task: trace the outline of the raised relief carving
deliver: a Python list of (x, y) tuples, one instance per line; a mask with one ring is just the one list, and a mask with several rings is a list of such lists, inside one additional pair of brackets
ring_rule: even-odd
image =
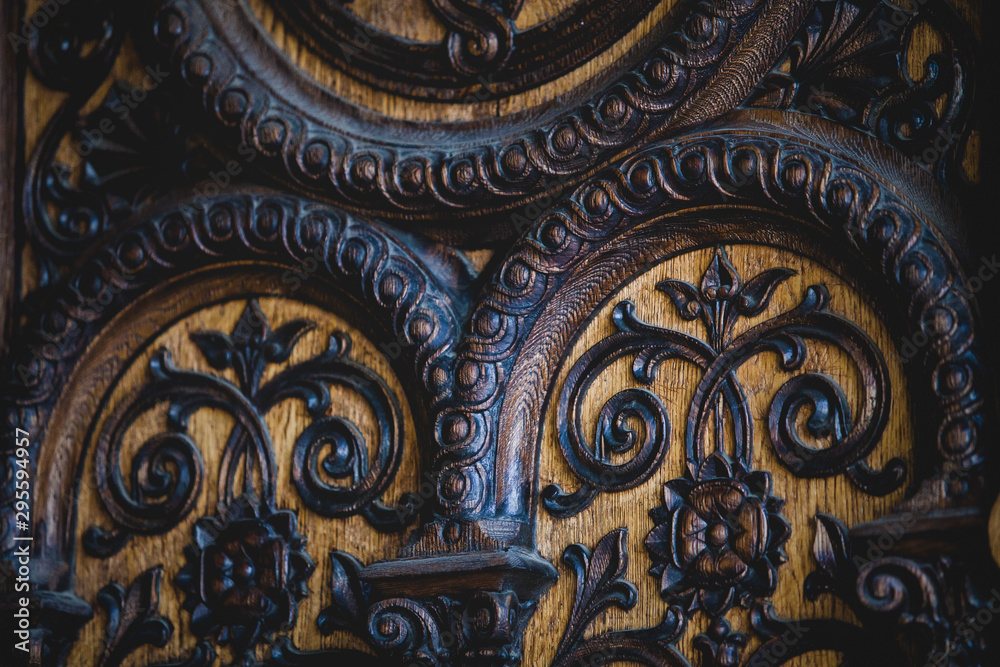
[[(466, 100), (482, 86), (490, 95), (515, 93), (556, 78), (572, 70), (615, 43), (646, 16), (657, 0), (630, 0), (626, 2), (575, 1), (567, 9), (523, 30), (515, 26), (526, 0), (425, 0), (444, 29), (444, 38), (438, 43), (403, 38), (372, 25), (352, 11), (351, 3), (340, 0), (310, 0), (298, 3), (273, 2), (274, 8), (309, 38), (310, 44), (331, 64), (372, 85), (417, 98)], [(602, 30), (595, 35), (592, 25), (602, 25)]]
[[(31, 660), (45, 666), (92, 659), (101, 667), (218, 667), (415, 664), (513, 666), (532, 662), (525, 631), (533, 621), (552, 667), (621, 662), (682, 667), (769, 667), (825, 650), (853, 664), (993, 664), (988, 631), (968, 633), (968, 619), (988, 608), (998, 572), (980, 562), (979, 531), (994, 408), (961, 256), (965, 246), (949, 194), (968, 194), (974, 61), (968, 29), (945, 1), (896, 5), (855, 0), (569, 0), (543, 3), (550, 15), (529, 26), (533, 0), (416, 0), (437, 37), (421, 41), (381, 28), (370, 7), (342, 0), (161, 0), (142, 6), (110, 0), (67, 0), (26, 38), (26, 114), (46, 107), (43, 91), (65, 93), (45, 126), (28, 138), (15, 241), (17, 310), (2, 412), (9, 431), (30, 433), (23, 458), (4, 438), (2, 460), (32, 469)], [(779, 616), (808, 566), (789, 547), (810, 533), (794, 493), (813, 486), (856, 492), (863, 522), (816, 515), (813, 572), (802, 593), (829, 606), (805, 620)], [(144, 346), (197, 311), (200, 286), (236, 270), (256, 287), (212, 297), (245, 306), (232, 331), (207, 326), (182, 339), (192, 357)], [(725, 251), (739, 244), (813, 259), (878, 310), (849, 319), (832, 283), (809, 282), (785, 301), (796, 272), (772, 260), (741, 276)], [(0, 475), (1, 608), (21, 604), (12, 589), (18, 556), (15, 475)], [(655, 307), (614, 295), (654, 265), (704, 251), (691, 283), (672, 273), (643, 294)], [(357, 310), (361, 336), (337, 329), (307, 356), (302, 343), (322, 319), (294, 316), (306, 303), (324, 313)], [(287, 398), (305, 415), (279, 457), (268, 422)], [(790, 379), (753, 398), (745, 376), (764, 357)], [(674, 362), (696, 379), (680, 410), (660, 388)], [(640, 507), (629, 580), (629, 532), (614, 514), (589, 521), (606, 503)], [(924, 338), (903, 371), (888, 355), (898, 335)], [(915, 514), (890, 547), (872, 557), (869, 538)], [(575, 489), (540, 483), (541, 459), (551, 455)], [(363, 428), (338, 406), (340, 391), (357, 397), (371, 417)], [(225, 426), (217, 439), (198, 437), (196, 411)], [(375, 370), (354, 353), (362, 340), (386, 354)], [(256, 300), (267, 295), (290, 305), (269, 323)], [(183, 561), (174, 577), (167, 556), (128, 549), (151, 541)], [(541, 450), (543, 421), (553, 415), (559, 444)], [(601, 336), (580, 336), (606, 298)], [(549, 602), (567, 612), (557, 626), (535, 609)], [(136, 89), (112, 75), (151, 79), (136, 107)], [(564, 597), (548, 596), (561, 554)], [(625, 367), (627, 388), (607, 383), (613, 364)], [(914, 45), (929, 41), (930, 57), (912, 69)], [(901, 427), (889, 395), (915, 419)], [(884, 432), (901, 441), (876, 452)], [(539, 518), (564, 530), (542, 533)]]
[[(305, 401), (313, 421), (296, 440), (291, 464), (293, 481), (307, 507), (327, 516), (341, 517), (359, 513), (380, 530), (399, 530), (415, 517), (411, 509), (397, 511), (382, 504), (378, 498), (395, 476), (402, 453), (402, 416), (398, 401), (384, 381), (366, 368), (346, 358), (351, 340), (343, 333), (332, 335), (326, 353), (289, 367), (263, 383), (266, 367), (287, 362), (299, 338), (316, 325), (308, 320), (291, 320), (272, 330), (256, 302), (249, 301), (230, 335), (215, 331), (199, 331), (190, 336), (213, 370), (236, 372), (236, 385), (221, 377), (176, 368), (167, 349), (160, 349), (149, 362), (152, 379), (133, 401), (122, 405), (104, 425), (97, 444), (95, 475), (103, 504), (117, 525), (111, 533), (95, 525), (84, 535), (84, 546), (91, 555), (107, 557), (121, 548), (132, 534), (165, 532), (184, 519), (201, 493), (203, 473), (200, 448), (187, 433), (188, 418), (196, 411), (209, 406), (227, 411), (237, 420), (223, 447), (218, 502), (228, 506), (238, 497), (237, 481), (242, 479), (243, 489), (271, 504), (276, 496), (277, 463), (264, 415), (281, 401), (294, 397)], [(372, 444), (372, 464), (365, 439), (350, 421), (331, 414), (330, 384), (342, 385), (356, 391), (375, 413), (379, 430), (378, 442)], [(156, 405), (168, 402), (167, 429), (146, 441), (133, 457), (129, 482), (125, 480), (120, 462), (124, 437), (132, 423)]]
[[(972, 75), (976, 67), (971, 33), (952, 2), (871, 3), (848, 0), (824, 0), (816, 4), (783, 55), (748, 98), (747, 105), (786, 109), (826, 117), (873, 134), (896, 148), (959, 192), (968, 190), (961, 163), (970, 128)], [(927, 33), (933, 33), (934, 47), (924, 60), (913, 67), (912, 52), (920, 53), (928, 42)]]
[[(861, 461), (877, 444), (888, 417), (890, 389), (885, 361), (874, 343), (857, 325), (826, 310), (829, 294), (822, 284), (809, 287), (799, 306), (734, 335), (734, 327), (739, 319), (755, 317), (766, 311), (775, 288), (795, 272), (782, 268), (769, 269), (744, 283), (721, 245), (702, 276), (700, 288), (676, 278), (663, 281), (656, 288), (670, 298), (683, 320), (702, 320), (706, 339), (648, 324), (639, 319), (633, 301), (621, 301), (612, 313), (616, 332), (587, 351), (573, 366), (559, 395), (559, 421), (568, 427), (560, 432), (560, 445), (569, 464), (584, 483), (578, 491), (566, 495), (556, 484), (543, 489), (543, 502), (548, 510), (562, 517), (583, 510), (599, 491), (630, 489), (644, 481), (656, 470), (667, 448), (670, 427), (662, 400), (645, 388), (625, 389), (609, 399), (601, 410), (595, 442), (591, 446), (582, 434), (583, 406), (589, 388), (615, 359), (633, 356), (633, 375), (640, 384), (652, 384), (663, 361), (676, 358), (695, 364), (703, 373), (691, 403), (685, 430), (685, 456), (694, 479), (700, 478), (702, 462), (706, 460), (708, 433), (713, 432), (717, 451), (726, 451), (749, 467), (752, 453), (753, 425), (745, 391), (735, 374), (742, 364), (765, 351), (775, 352), (781, 357), (781, 370), (791, 373), (801, 368), (808, 355), (807, 339), (834, 344), (848, 354), (863, 378), (864, 410), (854, 422), (844, 391), (828, 376), (813, 372), (794, 376), (777, 391), (769, 411), (770, 438), (781, 462), (798, 475), (812, 477), (833, 475), (848, 470), (852, 480), (867, 491), (885, 494), (899, 487), (905, 474), (905, 465), (896, 459), (886, 471), (874, 472)], [(812, 439), (833, 437), (829, 448), (809, 447), (797, 433), (797, 416), (805, 404), (813, 409), (806, 426)], [(624, 426), (627, 417), (640, 417), (645, 432), (640, 446), (638, 433)], [(612, 463), (612, 455), (631, 454), (629, 463)], [(734, 435), (731, 446), (724, 442), (728, 427)]]
[[(209, 1), (164, 0), (154, 8), (148, 57), (153, 62), (170, 62), (171, 84), (192, 104), (202, 107), (213, 136), (254, 151), (283, 182), (380, 215), (424, 221), (424, 228), (436, 228), (444, 211), (453, 219), (529, 204), (557, 188), (559, 192), (588, 170), (669, 123), (683, 110), (686, 124), (724, 111), (709, 105), (695, 110), (684, 104), (704, 87), (717, 88), (727, 97), (738, 91), (749, 93), (748, 78), (722, 66), (734, 52), (748, 50), (740, 41), (744, 37), (774, 56), (806, 12), (806, 1), (783, 0), (773, 7), (759, 0), (713, 1), (699, 4), (697, 10), (683, 15), (667, 36), (627, 73), (597, 96), (589, 89), (556, 108), (545, 113), (544, 125), (524, 127), (519, 114), (461, 124), (427, 123), (425, 129), (362, 108), (292, 67), (274, 70), (273, 62), (284, 57), (275, 43), (260, 39), (256, 21), (247, 7)], [(440, 2), (434, 4), (460, 30), (447, 39), (456, 69), (475, 69), (500, 62), (507, 38), (497, 19), (513, 14), (516, 3)], [(306, 14), (298, 22), (328, 15), (345, 16), (344, 27), (352, 32), (350, 13), (328, 1), (318, 8), (315, 3), (284, 12)], [(578, 3), (582, 8), (598, 7), (631, 22), (630, 3)], [(560, 64), (547, 56), (532, 57), (529, 71), (542, 74)], [(395, 70), (420, 60), (386, 55)], [(437, 127), (464, 128), (463, 138), (452, 146), (448, 131)], [(376, 46), (359, 57), (379, 58), (380, 35), (376, 35)], [(605, 19), (600, 32), (579, 25), (591, 35), (607, 33), (609, 22)], [(740, 67), (746, 64), (763, 72), (762, 62), (745, 58)], [(448, 224), (449, 237), (462, 232), (462, 226)], [(508, 237), (513, 219), (496, 231)], [(511, 60), (532, 55), (515, 48)], [(577, 30), (566, 15), (557, 21)], [(458, 38), (460, 32), (473, 33), (473, 40)], [(465, 14), (476, 14), (476, 21), (465, 21)], [(331, 118), (351, 119), (344, 123), (330, 122)], [(551, 39), (570, 45), (555, 34)], [(332, 44), (346, 44), (339, 36)]]
[(746, 470), (741, 460), (731, 464), (724, 454), (716, 452), (700, 466), (697, 477), (672, 480), (663, 487), (664, 505), (650, 510), (656, 525), (645, 540), (653, 561), (650, 573), (659, 578), (661, 595), (669, 602), (680, 605), (690, 612), (702, 610), (713, 616), (722, 616), (734, 603), (748, 608), (755, 598), (772, 594), (777, 584), (777, 567), (788, 559), (783, 547), (790, 534), (790, 525), (779, 513), (785, 500), (772, 495), (772, 478), (767, 472)]
[(298, 602), (309, 594), (307, 583), (316, 565), (305, 550), (305, 538), (297, 532), (297, 516), (290, 510), (275, 510), (252, 495), (244, 494), (222, 508), (219, 516), (199, 518), (194, 527), (194, 543), (186, 549), (188, 562), (177, 575), (177, 584), (187, 595), (184, 606), (190, 613), (191, 630), (199, 637), (210, 637), (221, 645), (231, 645), (239, 660), (253, 664), (252, 653), (258, 643), (294, 626), (298, 610)]

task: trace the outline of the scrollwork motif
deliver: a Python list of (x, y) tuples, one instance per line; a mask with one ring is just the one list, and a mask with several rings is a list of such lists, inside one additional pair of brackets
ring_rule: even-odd
[[(956, 189), (963, 189), (961, 156), (968, 137), (972, 78), (975, 68), (971, 31), (954, 6), (947, 2), (869, 3), (852, 0), (823, 0), (817, 3), (781, 58), (757, 86), (748, 101), (748, 105), (788, 109), (823, 116), (866, 131), (891, 144)], [(926, 26), (933, 31), (938, 44), (914, 72), (907, 62), (919, 48), (919, 28)]]
[[(621, 301), (611, 315), (617, 332), (586, 351), (570, 370), (559, 397), (559, 421), (568, 425), (560, 431), (560, 445), (569, 465), (584, 483), (580, 490), (568, 495), (552, 484), (543, 491), (543, 503), (559, 517), (579, 512), (591, 502), (597, 490), (616, 491), (634, 486), (648, 478), (660, 464), (669, 436), (669, 423), (661, 400), (645, 388), (623, 390), (611, 398), (600, 411), (595, 445), (587, 446), (582, 431), (584, 403), (588, 389), (614, 360), (631, 356), (633, 377), (640, 383), (651, 386), (662, 363), (673, 358), (695, 364), (703, 373), (690, 405), (685, 436), (687, 462), (694, 476), (705, 459), (709, 431), (714, 433), (716, 450), (724, 451), (727, 416), (731, 423), (733, 456), (749, 466), (754, 425), (745, 391), (735, 373), (745, 362), (765, 351), (777, 352), (783, 372), (800, 370), (807, 357), (806, 338), (836, 345), (848, 354), (864, 379), (863, 411), (854, 422), (844, 392), (830, 377), (816, 373), (799, 374), (784, 383), (773, 398), (768, 414), (772, 443), (781, 462), (800, 477), (827, 476), (848, 471), (851, 479), (869, 492), (884, 494), (898, 488), (906, 471), (901, 460), (893, 460), (886, 471), (874, 472), (860, 462), (876, 445), (888, 419), (890, 387), (885, 361), (874, 343), (858, 326), (826, 309), (830, 297), (824, 285), (810, 286), (799, 306), (734, 335), (736, 321), (764, 313), (776, 288), (795, 273), (783, 267), (768, 270), (744, 282), (720, 245), (706, 269), (699, 287), (673, 278), (658, 283), (657, 290), (669, 297), (683, 320), (701, 320), (707, 332), (706, 340), (641, 321), (631, 300)], [(813, 409), (806, 426), (811, 438), (833, 437), (833, 444), (827, 448), (808, 447), (796, 429), (798, 413), (806, 403)], [(623, 429), (623, 422), (628, 416), (640, 418), (646, 434), (639, 448), (635, 433)], [(628, 463), (611, 465), (611, 455), (633, 454)]]
[[(202, 487), (203, 467), (198, 447), (186, 432), (190, 415), (209, 406), (229, 412), (236, 420), (222, 453), (218, 502), (232, 504), (241, 473), (244, 489), (270, 501), (276, 496), (276, 464), (269, 432), (262, 416), (282, 401), (293, 397), (303, 400), (313, 421), (297, 439), (293, 448), (292, 475), (301, 497), (310, 510), (338, 518), (361, 512), (379, 530), (397, 530), (414, 518), (411, 499), (406, 496), (397, 512), (383, 505), (379, 498), (396, 474), (402, 455), (402, 412), (395, 395), (378, 375), (349, 359), (350, 339), (343, 333), (334, 333), (325, 353), (287, 368), (262, 384), (266, 366), (287, 362), (297, 342), (316, 325), (306, 320), (292, 320), (272, 331), (258, 304), (252, 300), (245, 307), (231, 334), (200, 330), (190, 336), (213, 370), (235, 372), (237, 385), (220, 377), (174, 368), (168, 350), (159, 350), (149, 363), (153, 379), (133, 401), (125, 403), (107, 421), (98, 438), (95, 473), (101, 499), (117, 525), (112, 533), (95, 526), (86, 531), (84, 545), (93, 554), (106, 556), (122, 547), (129, 532), (160, 533), (179, 523), (190, 511)], [(379, 429), (372, 462), (363, 436), (349, 420), (326, 413), (332, 408), (329, 385), (341, 385), (357, 392), (374, 411)], [(120, 461), (126, 433), (136, 419), (164, 401), (168, 404), (167, 430), (146, 441), (132, 458), (129, 484), (123, 477)]]
[(655, 627), (597, 634), (589, 637), (584, 636), (588, 626), (602, 613), (613, 606), (628, 610), (635, 606), (638, 598), (636, 587), (625, 578), (629, 560), (626, 543), (627, 529), (620, 528), (604, 536), (592, 551), (582, 544), (572, 544), (563, 552), (563, 562), (574, 571), (576, 579), (576, 591), (569, 621), (557, 649), (551, 667), (566, 667), (598, 661), (602, 664), (619, 660), (628, 660), (651, 666), (690, 667), (690, 663), (676, 651), (673, 644), (685, 631), (685, 617), (680, 607), (670, 607), (660, 624)]

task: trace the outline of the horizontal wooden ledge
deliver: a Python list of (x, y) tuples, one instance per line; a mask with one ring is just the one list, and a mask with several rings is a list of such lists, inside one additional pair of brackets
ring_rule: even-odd
[(455, 553), (378, 562), (363, 569), (360, 576), (362, 580), (371, 585), (375, 598), (406, 596), (412, 598), (455, 593), (459, 591), (511, 591), (521, 600), (535, 600), (558, 579), (558, 572), (554, 566), (535, 552), (519, 547), (512, 547), (503, 550)]

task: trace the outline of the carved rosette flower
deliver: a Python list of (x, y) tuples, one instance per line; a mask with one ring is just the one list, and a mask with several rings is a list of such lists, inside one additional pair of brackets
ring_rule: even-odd
[(735, 602), (747, 607), (755, 596), (772, 594), (776, 585), (777, 566), (787, 559), (783, 546), (790, 534), (790, 526), (779, 514), (784, 501), (772, 495), (772, 479), (768, 472), (748, 471), (742, 462), (731, 463), (722, 453), (715, 453), (702, 464), (695, 479), (690, 473), (684, 478), (672, 480), (664, 485), (664, 505), (649, 512), (656, 524), (645, 540), (653, 561), (650, 573), (661, 579), (661, 595), (673, 604), (681, 604), (690, 611), (701, 609), (713, 616), (723, 615)]
[(204, 517), (195, 522), (195, 544), (186, 549), (188, 564), (178, 573), (177, 582), (188, 595), (184, 605), (191, 613), (191, 630), (198, 636), (211, 636), (221, 644), (230, 644), (239, 652), (248, 654), (257, 643), (278, 631), (290, 629), (295, 622), (298, 601), (308, 596), (307, 582), (316, 565), (304, 550), (306, 538), (298, 533), (296, 515), (290, 510), (277, 511), (249, 496), (241, 495), (217, 517)]

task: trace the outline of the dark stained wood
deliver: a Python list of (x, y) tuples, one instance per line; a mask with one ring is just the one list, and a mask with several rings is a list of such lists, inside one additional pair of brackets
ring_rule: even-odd
[(4, 4), (0, 25), (24, 51), (0, 53), (3, 179), (0, 197), (1, 329), (5, 354), (0, 486), (0, 663), (173, 667), (363, 665), (754, 665), (994, 665), (1000, 654), (989, 620), (999, 608), (995, 363), (988, 356), (996, 322), (978, 313), (978, 295), (998, 272), (968, 211), (980, 149), (978, 14), (971, 5), (928, 0), (908, 9), (872, 0), (615, 0), (400, 0), (396, 14), (365, 1), (31, 0), (21, 45), (18, 2)]
[[(6, 357), (8, 345), (13, 328), (11, 317), (17, 298), (17, 264), (15, 260), (17, 249), (15, 238), (17, 226), (17, 198), (11, 195), (18, 191), (20, 185), (19, 176), (22, 172), (20, 160), (21, 141), (19, 131), (20, 124), (21, 84), (17, 54), (27, 52), (22, 46), (15, 50), (10, 43), (0, 54), (0, 120), (1, 135), (0, 140), (0, 172), (3, 178), (0, 188), (5, 194), (0, 197), (0, 271), (0, 335), (4, 342), (0, 347), (0, 357)], [(5, 35), (12, 33), (16, 34), (23, 10), (20, 2), (6, 2), (0, 12), (0, 32)]]

